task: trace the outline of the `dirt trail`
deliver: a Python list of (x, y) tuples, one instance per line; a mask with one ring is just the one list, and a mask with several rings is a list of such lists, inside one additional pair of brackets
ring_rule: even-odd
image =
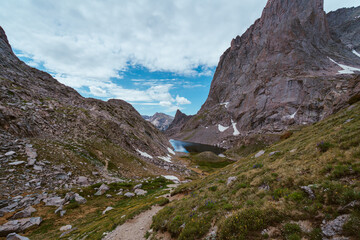
[(153, 206), (152, 209), (147, 211), (140, 214), (134, 218), (117, 227), (114, 231), (107, 235), (103, 240), (141, 240), (145, 239), (144, 237), (145, 233), (149, 230), (152, 222), (152, 217), (158, 213), (163, 207), (159, 206)]
[[(152, 217), (156, 215), (160, 210), (164, 208), (164, 206), (153, 206), (150, 210), (146, 211), (127, 221), (123, 224), (118, 226), (115, 230), (106, 235), (102, 240), (146, 240), (144, 236), (148, 230), (149, 232), (152, 221)], [(171, 201), (177, 200), (181, 199), (184, 195), (180, 194), (170, 197), (170, 194), (166, 194), (161, 197), (167, 197)], [(173, 184), (168, 186), (170, 190), (176, 188), (177, 184)], [(169, 238), (165, 237), (162, 239), (171, 239)]]

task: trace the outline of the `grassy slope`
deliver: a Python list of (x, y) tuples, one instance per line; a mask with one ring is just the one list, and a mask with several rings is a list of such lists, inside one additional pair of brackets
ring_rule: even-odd
[[(170, 204), (154, 217), (153, 228), (158, 231), (168, 231), (178, 239), (198, 239), (208, 233), (213, 224), (219, 227), (217, 235), (218, 239), (260, 239), (268, 237), (261, 235), (261, 231), (270, 226), (277, 228), (279, 233), (277, 238), (292, 239), (300, 239), (301, 235), (313, 239), (321, 239), (320, 225), (323, 220), (331, 220), (344, 213), (352, 213), (352, 219), (345, 227), (345, 234), (355, 239), (359, 239), (360, 219), (359, 207), (341, 211), (337, 209), (355, 200), (360, 200), (360, 103), (350, 110), (344, 110), (319, 123), (306, 127), (296, 132), (289, 138), (266, 148), (266, 154), (256, 159), (253, 154), (208, 176), (204, 179), (195, 181), (182, 186), (176, 191), (188, 193), (187, 197), (174, 204)], [(310, 233), (302, 233), (297, 225), (288, 224), (290, 221), (307, 220), (312, 224), (314, 230)], [(299, 187), (311, 185), (316, 196), (313, 201)], [(227, 187), (227, 179), (231, 176), (236, 176), (237, 180)], [(272, 156), (268, 154), (275, 151), (280, 151)], [(263, 186), (269, 186), (270, 190), (264, 190)], [(345, 123), (349, 119), (353, 120)]]

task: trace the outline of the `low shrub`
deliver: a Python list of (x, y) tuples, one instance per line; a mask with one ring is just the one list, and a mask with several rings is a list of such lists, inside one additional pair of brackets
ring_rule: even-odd
[(317, 148), (318, 148), (320, 152), (324, 153), (328, 151), (332, 146), (332, 144), (328, 142), (323, 142), (323, 141), (317, 144)]

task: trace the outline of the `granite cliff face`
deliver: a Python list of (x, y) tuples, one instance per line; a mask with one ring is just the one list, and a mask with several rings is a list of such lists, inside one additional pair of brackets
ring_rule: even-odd
[[(28, 66), (17, 58), (11, 48), (4, 31), (0, 26), (0, 169), (2, 194), (15, 194), (36, 188), (47, 189), (55, 186), (60, 188), (69, 187), (77, 183), (77, 176), (87, 177), (89, 183), (126, 177), (136, 177), (160, 174), (173, 173), (184, 170), (181, 166), (171, 163), (171, 146), (165, 136), (151, 124), (143, 119), (137, 111), (129, 104), (121, 100), (110, 100), (106, 102), (94, 99), (87, 99), (82, 97), (73, 89), (61, 84), (48, 74)], [(32, 184), (28, 182), (34, 180)]]
[(242, 36), (238, 36), (232, 40), (231, 45), (221, 57), (214, 76), (208, 98), (197, 114), (181, 127), (181, 132), (172, 133), (171, 137), (179, 139), (186, 139), (196, 142), (226, 146), (232, 141), (251, 135), (280, 133), (295, 125), (302, 125), (316, 122), (346, 106), (349, 99), (360, 92), (360, 68), (359, 39), (360, 13), (360, 8), (344, 9), (326, 15), (323, 9), (323, 0), (269, 0), (261, 16)]

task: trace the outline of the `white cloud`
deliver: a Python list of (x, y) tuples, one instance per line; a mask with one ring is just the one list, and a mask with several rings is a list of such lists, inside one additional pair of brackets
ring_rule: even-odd
[(190, 104), (192, 103), (187, 99), (183, 97), (181, 97), (178, 95), (177, 94), (176, 99), (177, 104), (181, 105)]
[[(43, 66), (61, 82), (78, 90), (86, 87), (93, 96), (107, 98), (114, 97), (133, 102), (167, 104), (168, 108), (174, 108), (182, 104), (190, 104), (188, 100), (182, 97), (172, 97), (169, 90), (175, 85), (148, 81), (138, 85), (144, 87), (147, 83), (147, 89), (127, 89), (111, 82), (109, 78), (122, 78), (121, 71), (126, 71), (129, 64), (143, 66), (152, 71), (166, 71), (190, 75), (211, 75), (210, 68), (216, 66), (221, 55), (229, 46), (232, 38), (243, 33), (260, 15), (267, 0), (171, 0), (95, 0), (81, 1), (65, 0), (59, 1), (37, 0), (13, 0), (1, 2), (0, 21), (13, 47), (22, 51), (23, 55), (31, 59), (30, 64), (35, 67)], [(340, 7), (358, 5), (358, 0), (339, 1), (335, 0), (326, 0), (325, 5), (327, 11)], [(201, 71), (195, 71), (200, 65)]]

